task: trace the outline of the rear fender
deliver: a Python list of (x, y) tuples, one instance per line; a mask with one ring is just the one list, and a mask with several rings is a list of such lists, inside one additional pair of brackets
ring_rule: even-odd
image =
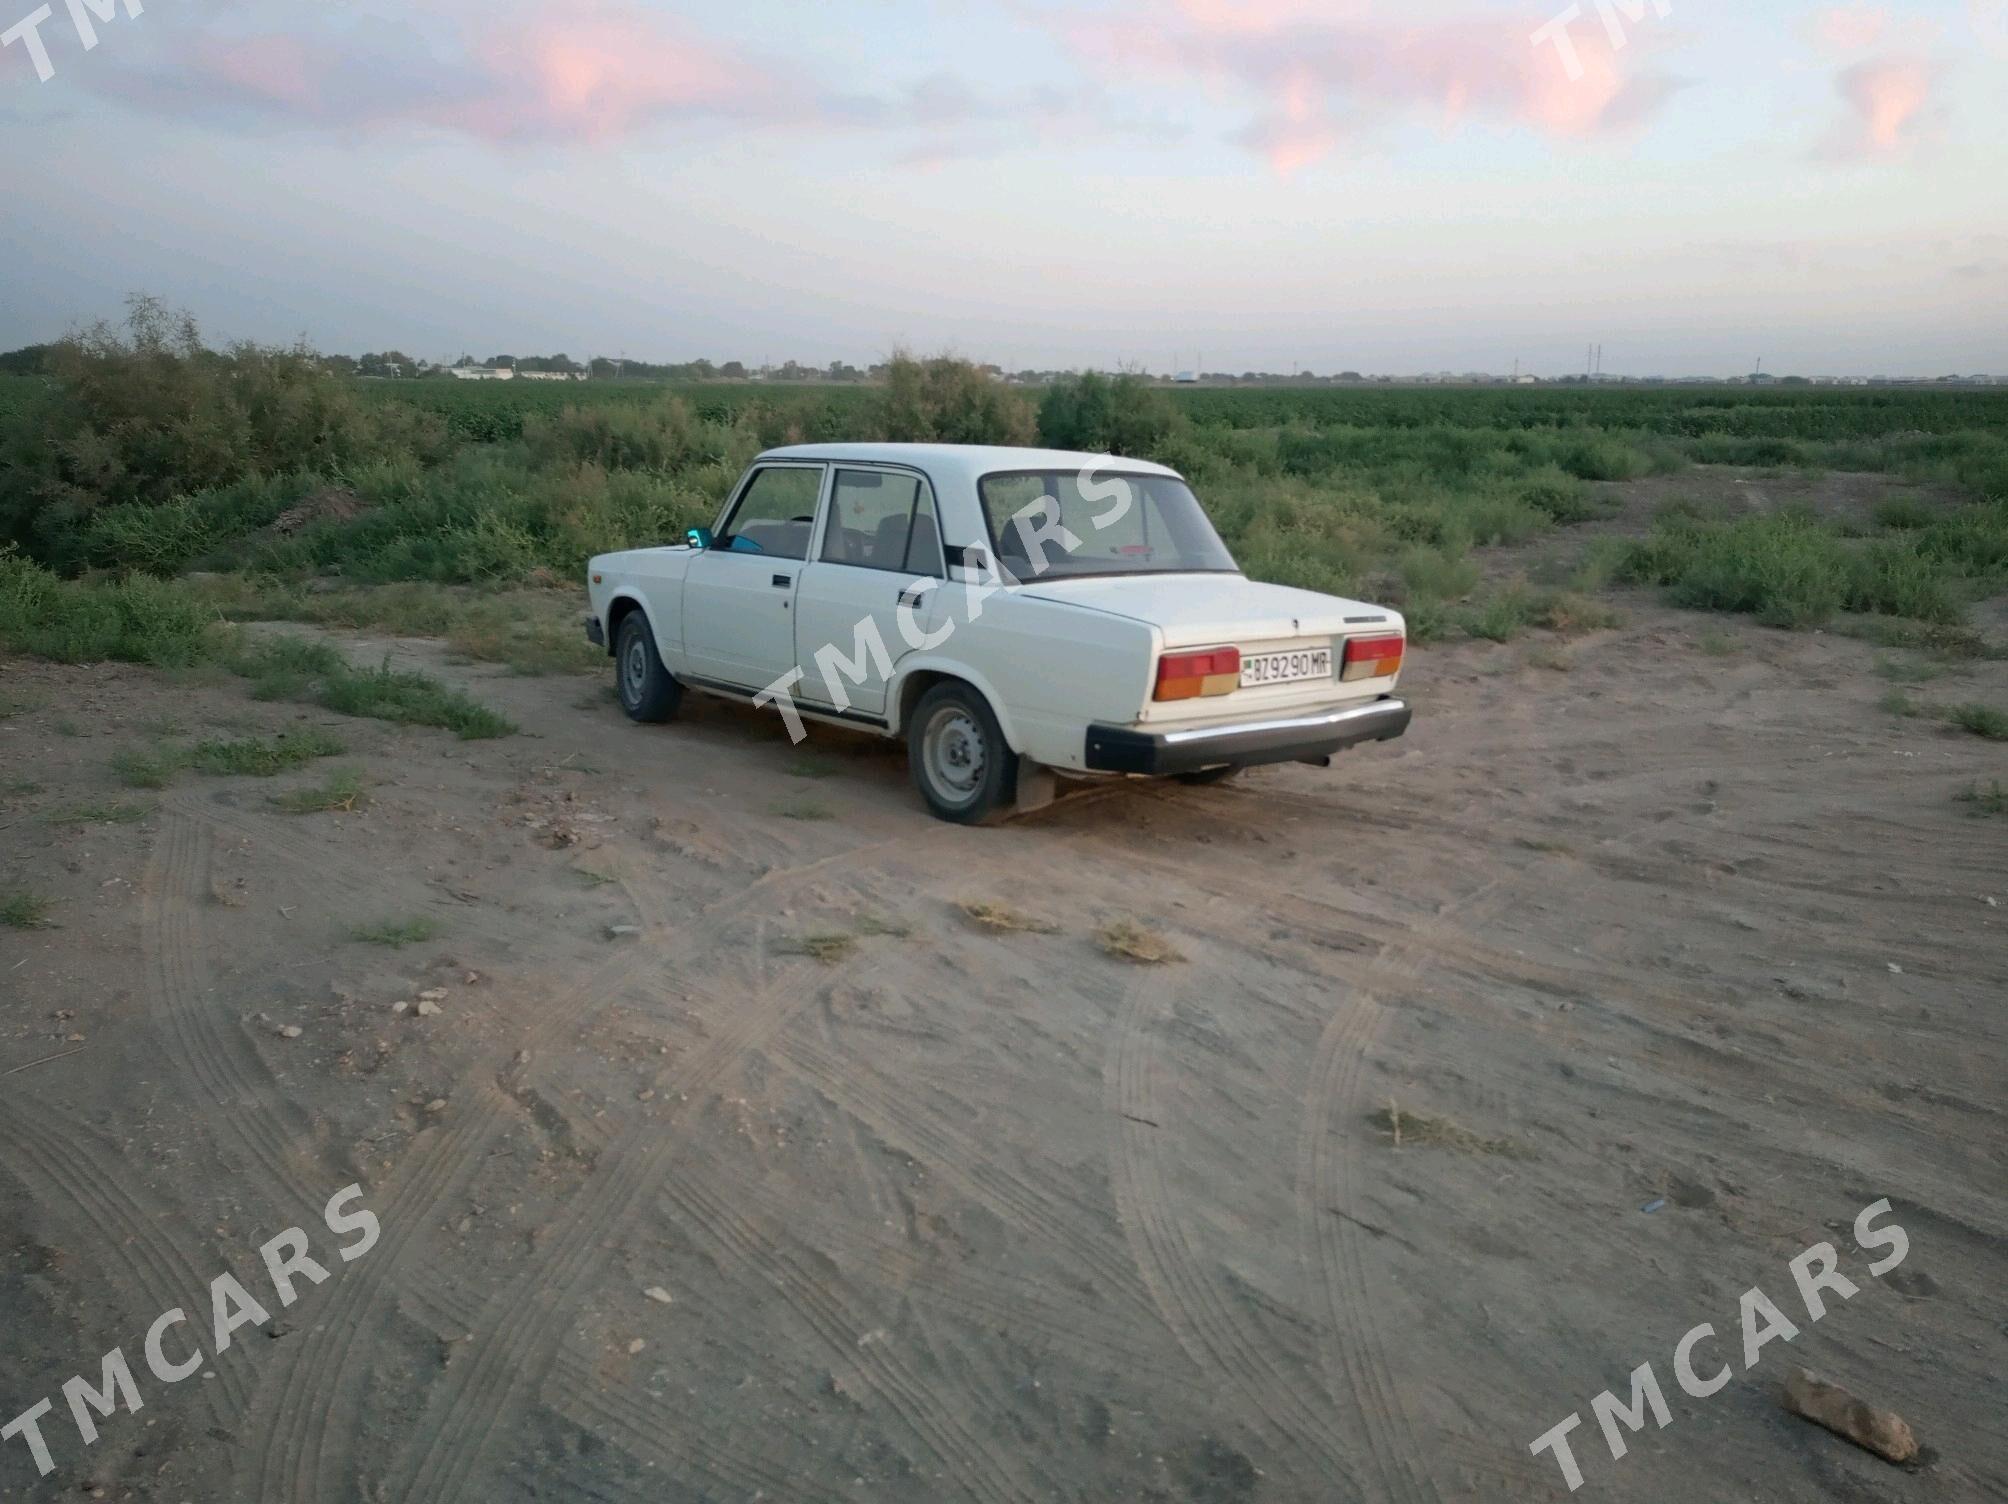
[(907, 687), (917, 675), (936, 674), (960, 680), (970, 685), (984, 696), (1009, 746), (1015, 752), (1022, 752), (1025, 744), (1013, 722), (1004, 699), (987, 677), (964, 662), (921, 651), (899, 660), (895, 677), (887, 689), (888, 731), (896, 736), (904, 732), (903, 715)]

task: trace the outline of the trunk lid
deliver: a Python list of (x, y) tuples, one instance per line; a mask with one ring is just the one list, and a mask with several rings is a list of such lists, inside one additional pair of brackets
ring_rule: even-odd
[[(1019, 588), (1033, 597), (1118, 615), (1152, 625), (1162, 633), (1164, 652), (1232, 646), (1243, 653), (1243, 683), (1230, 693), (1167, 701), (1151, 698), (1139, 707), (1138, 725), (1199, 722), (1287, 713), (1302, 708), (1382, 695), (1392, 691), (1397, 676), (1344, 682), (1339, 676), (1345, 639), (1406, 631), (1400, 614), (1387, 608), (1285, 586), (1253, 582), (1240, 575), (1169, 574), (1079, 578), (1047, 578)], [(1284, 673), (1302, 672), (1298, 654), (1328, 654), (1329, 672), (1287, 682), (1256, 683), (1249, 659), (1267, 658)]]
[(1253, 582), (1240, 575), (1182, 574), (1078, 578), (1046, 578), (1021, 588), (1022, 594), (1128, 617), (1160, 628), (1167, 649), (1216, 645), (1251, 645), (1343, 636), (1396, 622), (1398, 617), (1386, 608), (1285, 586)]

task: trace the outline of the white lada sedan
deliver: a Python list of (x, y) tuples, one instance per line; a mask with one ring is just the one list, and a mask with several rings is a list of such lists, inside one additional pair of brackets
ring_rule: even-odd
[(614, 657), (622, 706), (638, 722), (669, 720), (689, 689), (773, 707), (800, 741), (805, 720), (824, 720), (907, 740), (915, 785), (937, 817), (970, 824), (1051, 798), (1051, 775), (1169, 775), (1204, 783), (1259, 763), (1324, 763), (1345, 747), (1402, 736), (1411, 711), (1394, 693), (1405, 650), (1405, 621), (1390, 609), (1245, 578), (1182, 477), (1158, 464), (1057, 451), (949, 445), (825, 444), (772, 449), (755, 460), (709, 528), (692, 529), (683, 543), (593, 557), (587, 635)]

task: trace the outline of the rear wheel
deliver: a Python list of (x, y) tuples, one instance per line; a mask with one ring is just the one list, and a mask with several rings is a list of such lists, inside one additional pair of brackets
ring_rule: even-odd
[(1240, 765), (1224, 765), (1215, 767), (1196, 770), (1175, 775), (1178, 781), (1186, 785), (1201, 786), (1219, 783), (1233, 778), (1244, 770)]
[(936, 685), (922, 696), (908, 729), (910, 765), (915, 784), (934, 816), (954, 823), (977, 824), (999, 817), (1010, 809), (1015, 790), (1018, 758), (1006, 742), (994, 715), (983, 696), (968, 685), (951, 681)]
[(631, 610), (623, 617), (617, 633), (615, 658), (618, 690), (623, 709), (632, 720), (644, 723), (661, 723), (674, 717), (682, 695), (682, 686), (668, 673), (659, 656), (651, 628), (642, 610)]

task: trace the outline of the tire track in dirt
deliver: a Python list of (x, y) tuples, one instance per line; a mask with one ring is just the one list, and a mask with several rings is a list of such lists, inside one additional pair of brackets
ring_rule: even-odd
[(662, 1194), (682, 1211), (684, 1224), (717, 1249), (724, 1265), (735, 1266), (776, 1290), (792, 1313), (806, 1323), (833, 1357), (859, 1375), (895, 1419), (929, 1450), (968, 1496), (998, 1504), (1051, 1496), (1050, 1483), (1035, 1487), (1010, 1456), (995, 1449), (939, 1398), (926, 1379), (914, 1372), (890, 1343), (862, 1341), (882, 1323), (846, 1298), (843, 1282), (804, 1264), (776, 1240), (764, 1238), (755, 1226), (701, 1183), (672, 1167)]
[[(0, 1096), (0, 1137), (9, 1147), (3, 1171), (17, 1179), (37, 1206), (57, 1214), (67, 1205), (91, 1236), (76, 1246), (117, 1262), (143, 1302), (137, 1309), (144, 1320), (175, 1307), (185, 1308), (207, 1293), (210, 1277), (162, 1226), (169, 1213), (129, 1179), (123, 1161), (84, 1126), (66, 1119), (60, 1111), (19, 1091)], [(238, 1366), (227, 1361), (214, 1363), (216, 1386), (197, 1385), (216, 1421), (228, 1427), (244, 1412), (249, 1398), (247, 1379)]]
[[(899, 1293), (914, 1295), (945, 1311), (980, 1321), (997, 1331), (1035, 1327), (1074, 1355), (1086, 1354), (1116, 1363), (1144, 1367), (1162, 1364), (1165, 1350), (1142, 1337), (1136, 1325), (1057, 1296), (1047, 1281), (989, 1268), (975, 1268), (922, 1251), (908, 1239), (876, 1235), (868, 1224), (847, 1222), (818, 1224), (800, 1243), (838, 1263), (876, 1269)], [(800, 1211), (760, 1185), (735, 1187), (735, 1194), (781, 1225), (799, 1226)], [(1198, 1387), (1196, 1378), (1182, 1374), (1160, 1374), (1161, 1381)]]
[(142, 931), (146, 962), (145, 991), (150, 1015), (163, 1027), (167, 1045), (202, 1097), (205, 1123), (220, 1122), (250, 1167), (263, 1175), (262, 1195), (287, 1216), (306, 1210), (318, 1221), (322, 1204), (282, 1147), (311, 1139), (310, 1126), (298, 1110), (281, 1101), (273, 1078), (245, 1033), (221, 1019), (212, 996), (200, 940), (200, 907), (206, 897), (209, 848), (208, 833), (185, 815), (168, 811), (142, 879)]
[(992, 1145), (919, 1108), (879, 1083), (868, 1069), (852, 1066), (797, 1035), (779, 1041), (775, 1061), (796, 1074), (839, 1109), (860, 1119), (884, 1139), (905, 1143), (937, 1173), (1006, 1223), (1028, 1231), (1071, 1254), (1112, 1295), (1122, 1299), (1147, 1321), (1160, 1316), (1134, 1270), (1114, 1247), (1086, 1235), (1078, 1225), (1082, 1215), (1099, 1216), (1106, 1209), (1050, 1192), (998, 1162)]
[[(1324, 1356), (1335, 1387), (1352, 1394), (1383, 1496), (1393, 1501), (1442, 1498), (1388, 1357), (1375, 1294), (1365, 1264), (1360, 1228), (1340, 1213), (1356, 1202), (1358, 1125), (1365, 1119), (1358, 1093), (1367, 1053), (1386, 1017), (1374, 993), (1389, 982), (1413, 980), (1435, 939), (1457, 917), (1468, 923), (1488, 913), (1522, 871), (1516, 868), (1445, 904), (1369, 962), (1351, 988), (1347, 1004), (1331, 1016), (1318, 1040), (1303, 1105), (1298, 1152), (1298, 1209), (1300, 1225), (1315, 1259), (1332, 1326)], [(1344, 1339), (1353, 1332), (1367, 1339), (1357, 1346)], [(1333, 1348), (1340, 1366), (1333, 1370)]]
[(728, 1442), (713, 1439), (694, 1423), (692, 1411), (684, 1411), (685, 1425), (665, 1425), (662, 1413), (607, 1386), (589, 1359), (568, 1348), (559, 1354), (542, 1398), (548, 1408), (597, 1437), (608, 1438), (608, 1444), (657, 1467), (681, 1482), (703, 1477), (732, 1492), (723, 1496), (756, 1500), (819, 1500), (828, 1498), (827, 1484), (786, 1469), (766, 1455), (747, 1456)]
[[(598, 1157), (586, 1186), (562, 1211), (561, 1227), (548, 1256), (541, 1256), (487, 1302), (467, 1353), (430, 1394), (416, 1436), (379, 1491), (387, 1498), (418, 1501), (461, 1497), (484, 1462), (496, 1431), (517, 1422), (525, 1405), (534, 1400), (556, 1357), (576, 1307), (590, 1290), (622, 1230), (649, 1208), (674, 1155), (684, 1148), (663, 1119), (644, 1119), (630, 1124)], [(812, 993), (817, 973), (807, 964), (794, 967), (735, 1016), (728, 1028), (658, 1075), (655, 1088), (660, 1098), (699, 1093), (754, 1049), (772, 1041)]]
[[(300, 1501), (339, 1496), (351, 1486), (352, 1474), (339, 1453), (330, 1454), (331, 1437), (356, 1435), (364, 1385), (356, 1354), (369, 1348), (395, 1308), (397, 1288), (422, 1271), (434, 1230), (428, 1212), (460, 1194), (478, 1172), (495, 1137), (514, 1121), (519, 1105), (510, 1087), (522, 1085), (522, 1075), (500, 1054), (477, 1066), (450, 1090), (449, 1098), (465, 1103), (443, 1135), (396, 1167), (391, 1200), (381, 1210), (382, 1243), (343, 1283), (340, 1308), (323, 1326), (310, 1363), (289, 1371), (279, 1399), (280, 1415), (261, 1430), (262, 1446), (256, 1462), (261, 1497)], [(722, 910), (743, 908), (756, 896), (807, 878), (837, 863), (890, 849), (911, 849), (912, 842), (882, 841), (769, 873), (674, 924), (662, 915), (645, 875), (617, 848), (606, 855), (645, 930), (645, 942), (604, 963), (539, 1014), (529, 1034), (509, 1040), (508, 1050), (528, 1049), (537, 1072), (543, 1069), (542, 1053), (567, 1030), (582, 1025), (617, 996), (657, 951), (679, 942)]]
[(1105, 1063), (1104, 1084), (1111, 1122), (1110, 1167), (1119, 1214), (1134, 1258), (1164, 1322), (1202, 1372), (1222, 1376), (1245, 1400), (1244, 1419), (1310, 1467), (1321, 1486), (1336, 1478), (1354, 1481), (1354, 1459), (1331, 1437), (1331, 1418), (1305, 1399), (1302, 1380), (1286, 1372), (1247, 1330), (1248, 1322), (1231, 1308), (1181, 1229), (1159, 1152), (1170, 1127), (1158, 1098), (1157, 1065), (1149, 1034), (1151, 1023), (1169, 1001), (1169, 984), (1161, 975), (1139, 974), (1126, 989)]
[[(458, 1083), (451, 1093), (457, 1113), (420, 1152), (402, 1163), (387, 1186), (388, 1199), (373, 1198), (383, 1232), (370, 1257), (347, 1272), (321, 1328), (278, 1387), (275, 1412), (261, 1430), (263, 1441), (256, 1462), (261, 1498), (302, 1501), (342, 1491), (353, 1475), (342, 1457), (327, 1455), (332, 1435), (344, 1434), (360, 1405), (366, 1375), (356, 1371), (394, 1307), (396, 1285), (429, 1248), (434, 1209), (458, 1201), (476, 1177), (495, 1138), (516, 1121), (521, 1107), (510, 1087), (521, 1082), (517, 1074), (490, 1061), (484, 1075)], [(540, 1012), (531, 1031), (510, 1044), (535, 1054), (613, 1000), (642, 967), (642, 953), (629, 949), (596, 968)]]
[[(379, 905), (384, 901), (385, 875), (381, 868), (350, 859), (327, 843), (316, 843), (296, 833), (297, 816), (253, 814), (229, 805), (183, 793), (170, 793), (162, 799), (162, 808), (209, 827), (227, 831), (309, 874), (317, 892), (336, 891), (360, 905)], [(521, 941), (521, 928), (491, 919), (477, 906), (444, 897), (427, 883), (428, 892), (410, 902), (431, 917), (450, 919), (454, 929), (468, 931), (487, 941), (508, 946)]]

